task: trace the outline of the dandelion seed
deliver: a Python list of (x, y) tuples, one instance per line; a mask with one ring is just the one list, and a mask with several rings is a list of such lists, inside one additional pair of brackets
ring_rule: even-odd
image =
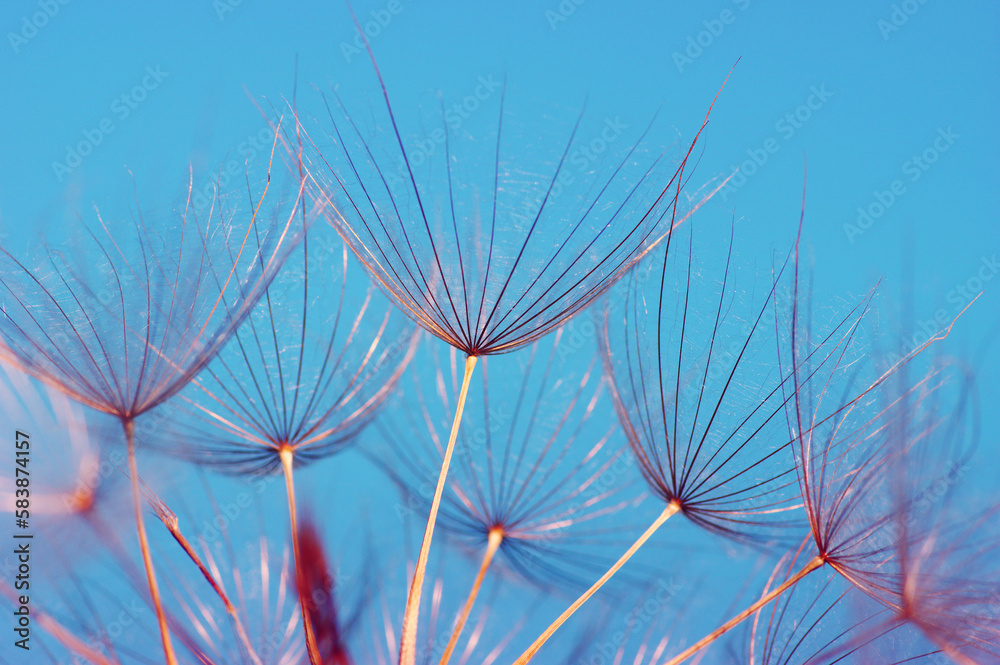
[[(190, 180), (186, 203), (175, 219), (148, 218), (138, 205), (121, 225), (97, 212), (103, 235), (88, 231), (87, 252), (75, 259), (52, 247), (47, 252), (47, 269), (33, 270), (0, 248), (0, 286), (18, 306), (0, 320), (0, 358), (66, 393), (74, 399), (120, 420), (127, 444), (135, 518), (150, 591), (159, 620), (167, 665), (176, 665), (165, 614), (162, 609), (144, 526), (135, 451), (135, 419), (163, 403), (186, 385), (232, 335), (276, 273), (300, 233), (297, 226), (305, 183), (301, 181), (285, 201), (277, 197), (271, 224), (257, 254), (245, 250), (248, 237), (261, 233), (257, 215), (268, 198), (267, 189), (247, 207), (221, 200), (203, 218), (192, 206)], [(240, 232), (229, 236), (228, 229), (238, 227)]]
[(798, 281), (797, 269), (790, 317), (793, 382), (788, 419), (800, 488), (811, 534), (796, 553), (796, 558), (811, 546), (815, 553), (804, 557), (807, 563), (741, 613), (667, 662), (676, 665), (703, 649), (763, 607), (790, 590), (810, 574), (827, 566), (852, 584), (871, 596), (888, 579), (897, 579), (899, 562), (894, 552), (892, 528), (894, 516), (912, 506), (920, 487), (892, 482), (894, 466), (914, 463), (914, 453), (934, 440), (928, 436), (939, 423), (932, 417), (901, 436), (893, 436), (895, 422), (915, 423), (916, 407), (941, 387), (934, 372), (912, 386), (907, 384), (904, 369), (927, 345), (947, 336), (947, 330), (868, 382), (862, 378), (864, 365), (855, 360), (860, 343), (857, 326), (849, 326), (826, 355), (803, 354), (799, 345), (812, 344), (811, 321), (801, 326), (797, 295)]
[[(941, 652), (920, 638), (919, 634), (884, 606), (874, 601), (833, 571), (822, 574), (815, 574), (801, 581), (778, 600), (766, 614), (761, 610), (754, 616), (752, 628), (746, 641), (745, 662), (755, 665), (828, 665), (847, 662), (882, 663), (894, 665), (922, 660)], [(798, 561), (783, 558), (776, 567), (769, 586), (797, 567)]]
[[(159, 445), (174, 453), (225, 472), (239, 474), (282, 471), (286, 483), (296, 567), (300, 560), (293, 468), (344, 450), (371, 420), (392, 390), (414, 351), (416, 339), (407, 319), (380, 298), (377, 291), (351, 288), (347, 248), (337, 247), (320, 229), (305, 231), (303, 242), (286, 264), (290, 279), (279, 278), (264, 291), (262, 302), (234, 334), (232, 341), (177, 400), (174, 430), (160, 436)], [(316, 659), (319, 650), (302, 606), (309, 655)]]
[[(618, 533), (629, 528), (617, 520), (622, 511), (637, 504), (643, 496), (633, 491), (638, 481), (633, 462), (622, 445), (614, 421), (601, 419), (612, 413), (594, 360), (582, 373), (568, 368), (575, 354), (558, 330), (550, 343), (538, 342), (519, 353), (526, 369), (515, 371), (510, 363), (495, 367), (484, 359), (481, 385), (473, 386), (466, 419), (470, 425), (460, 431), (458, 452), (442, 501), (437, 524), (450, 536), (482, 548), (482, 563), (440, 662), (444, 665), (452, 655), (488, 571), (498, 563), (535, 587), (558, 588), (579, 583), (601, 569), (599, 550), (619, 543)], [(455, 351), (449, 362), (436, 362), (436, 382), (414, 375), (414, 393), (421, 409), (411, 409), (406, 422), (386, 421), (381, 428), (393, 452), (376, 460), (402, 489), (406, 512), (427, 513), (431, 497), (421, 489), (433, 485), (444, 450), (444, 414), (450, 413), (460, 381)], [(413, 441), (408, 432), (428, 430), (431, 439)], [(438, 395), (426, 395), (420, 384), (438, 385)]]
[[(573, 196), (556, 194), (583, 118), (582, 113), (556, 154), (554, 168), (524, 184), (513, 178), (505, 160), (511, 145), (505, 116), (506, 84), (502, 90), (495, 138), (474, 145), (490, 159), (488, 167), (457, 173), (450, 129), (444, 128), (443, 177), (419, 178), (405, 145), (382, 77), (360, 25), (356, 22), (380, 82), (390, 127), (388, 153), (401, 159), (401, 177), (396, 179), (337, 96), (342, 119), (339, 123), (328, 105), (334, 151), (321, 152), (310, 169), (315, 179), (323, 171), (330, 183), (315, 181), (318, 197), (330, 203), (330, 220), (377, 282), (421, 327), (466, 354), (466, 385), (479, 357), (510, 351), (537, 340), (573, 318), (599, 297), (709, 197), (678, 213), (686, 167), (708, 115), (677, 167), (668, 166), (664, 154), (637, 165), (648, 128), (608, 173), (578, 184)], [(405, 613), (402, 664), (414, 665), (413, 643), (418, 619), (423, 574), (454, 445), (454, 432), (445, 453)], [(464, 405), (464, 392), (457, 402), (453, 429), (457, 432)], [(440, 198), (445, 213), (436, 221), (431, 207)], [(477, 192), (490, 192), (487, 204), (480, 209)]]
[[(780, 370), (779, 348), (775, 335), (775, 296), (787, 273), (780, 265), (771, 286), (755, 304), (744, 309), (747, 299), (735, 294), (738, 272), (732, 264), (733, 235), (716, 281), (700, 281), (693, 256), (693, 228), (672, 231), (664, 244), (661, 266), (652, 276), (658, 289), (656, 300), (648, 304), (637, 275), (624, 299), (607, 305), (625, 310), (605, 313), (601, 351), (609, 378), (614, 405), (638, 467), (652, 492), (665, 504), (658, 518), (603, 576), (543, 632), (517, 663), (527, 663), (543, 644), (573, 613), (606, 583), (671, 516), (680, 513), (699, 526), (735, 539), (759, 542), (788, 537), (800, 521), (791, 513), (800, 506), (785, 416), (793, 376)], [(685, 286), (678, 294), (672, 286), (679, 276)]]

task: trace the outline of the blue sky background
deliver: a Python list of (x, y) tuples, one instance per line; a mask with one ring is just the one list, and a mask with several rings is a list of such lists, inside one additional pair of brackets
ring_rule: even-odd
[[(858, 290), (885, 276), (889, 288), (900, 286), (900, 260), (907, 247), (922, 297), (914, 313), (919, 319), (948, 304), (948, 291), (975, 276), (983, 256), (991, 258), (1000, 234), (991, 215), (998, 195), (987, 187), (998, 140), (991, 128), (997, 87), (994, 64), (998, 46), (991, 36), (998, 10), (991, 3), (925, 4), (890, 32), (894, 3), (837, 3), (819, 8), (790, 3), (722, 2), (690, 8), (676, 3), (582, 3), (564, 17), (557, 2), (490, 9), (459, 4), (400, 2), (398, 12), (371, 40), (398, 108), (432, 101), (439, 90), (447, 103), (473, 93), (479, 77), (507, 75), (513, 94), (575, 109), (588, 94), (591, 116), (612, 115), (638, 127), (659, 107), (664, 120), (689, 139), (733, 63), (741, 59), (711, 119), (696, 183), (728, 173), (772, 137), (779, 148), (737, 192), (713, 204), (714, 215), (735, 214), (754, 226), (761, 250), (788, 241), (795, 228), (805, 156), (809, 163), (806, 239), (816, 248), (818, 288)], [(211, 169), (265, 125), (247, 95), (276, 101), (291, 92), (296, 54), (303, 103), (309, 102), (309, 84), (336, 85), (356, 104), (378, 102), (371, 67), (353, 48), (353, 29), (344, 3), (257, 3), (247, 0), (232, 7), (206, 2), (163, 6), (126, 2), (99, 12), (68, 2), (36, 32), (22, 24), (41, 9), (35, 2), (4, 3), (2, 69), (4, 138), (0, 182), (0, 221), (13, 246), (35, 230), (64, 222), (66, 208), (86, 208), (119, 187), (125, 169), (180, 187), (188, 163)], [(906, 191), (852, 244), (844, 228), (899, 178)], [(105, 119), (114, 131), (60, 182), (52, 166)], [(932, 147), (939, 131), (949, 129), (959, 138), (914, 182), (906, 161)], [(799, 128), (775, 125), (808, 100), (813, 86), (833, 93)], [(120, 97), (148, 79), (147, 66), (166, 74), (126, 116)], [(359, 3), (355, 9), (364, 22), (389, 5)]]
[[(739, 220), (741, 260), (769, 265), (772, 251), (784, 252), (796, 235), (805, 160), (809, 160), (804, 236), (815, 275), (814, 304), (838, 304), (882, 281), (881, 321), (890, 352), (907, 348), (905, 328), (925, 329), (956, 316), (973, 294), (983, 292), (942, 349), (972, 363), (985, 408), (980, 458), (984, 477), (998, 469), (1000, 369), (1000, 188), (996, 187), (1000, 138), (997, 130), (1000, 7), (994, 2), (926, 0), (813, 3), (718, 0), (700, 3), (578, 0), (492, 4), (408, 0), (358, 0), (353, 6), (362, 23), (383, 19), (370, 38), (398, 114), (414, 121), (439, 92), (447, 106), (473, 94), (482, 79), (508, 77), (511, 100), (538, 101), (574, 111), (587, 96), (590, 118), (616, 118), (636, 129), (654, 114), (689, 141), (730, 69), (738, 62), (712, 113), (692, 186), (728, 175), (756, 155), (763, 164), (744, 166), (745, 181), (717, 196), (699, 215), (701, 237), (727, 238), (731, 218)], [(316, 111), (314, 85), (335, 87), (356, 108), (380, 104), (374, 71), (364, 54), (356, 51), (349, 11), (343, 2), (236, 0), (108, 3), (8, 0), (0, 9), (0, 243), (20, 253), (42, 233), (57, 236), (76, 220), (75, 211), (128, 194), (127, 166), (139, 180), (175, 193), (186, 183), (188, 164), (211, 170), (267, 125), (252, 100), (280, 103), (292, 90), (297, 56), (300, 104)], [(381, 479), (366, 469), (338, 490), (304, 473), (303, 490), (349, 497)], [(102, 126), (100, 143), (67, 173), (53, 166)], [(860, 207), (873, 216), (868, 228), (857, 227)]]

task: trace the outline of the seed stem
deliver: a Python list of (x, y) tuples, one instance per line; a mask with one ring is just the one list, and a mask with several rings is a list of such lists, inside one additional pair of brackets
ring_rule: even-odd
[(680, 505), (671, 501), (663, 511), (646, 530), (606, 573), (585, 592), (550, 625), (518, 659), (514, 665), (524, 665), (530, 661), (538, 651), (567, 620), (616, 573), (668, 519), (680, 510)]
[(464, 378), (456, 407), (456, 411), (447, 447), (444, 456), (428, 518), (419, 555), (410, 588), (403, 620), (399, 665), (415, 665), (416, 657), (416, 641), (418, 625), (420, 601), (428, 557), (437, 516), (466, 399), (470, 382), (477, 360), (477, 356), (468, 356), (466, 360)]
[(279, 452), (285, 479), (287, 493), (296, 577), (299, 594), (299, 601), (303, 622), (307, 651), (311, 665), (322, 665), (322, 663), (308, 611), (308, 599), (302, 595), (302, 572), (297, 524), (297, 515), (293, 474), (293, 462), (294, 450), (288, 446), (283, 446)]
[(181, 533), (176, 519), (172, 520), (163, 520), (168, 530), (187, 555), (200, 571), (215, 592), (224, 604), (227, 612), (233, 620), (237, 634), (247, 651), (254, 665), (262, 665), (262, 662), (254, 650), (236, 608), (231, 601), (222, 586), (208, 569), (185, 536)]
[(131, 418), (124, 418), (122, 423), (127, 443), (127, 448), (135, 517), (137, 525), (137, 532), (152, 602), (154, 606), (160, 631), (163, 649), (167, 665), (177, 665), (177, 659), (171, 641), (167, 620), (163, 609), (146, 533), (142, 509), (143, 504), (140, 491), (135, 449), (134, 424)]
[(78, 656), (85, 659), (94, 665), (116, 665), (102, 654), (98, 652), (46, 613), (33, 608), (35, 620), (64, 647)]
[(495, 555), (503, 541), (504, 535), (503, 528), (495, 527), (489, 531), (488, 543), (479, 571), (468, 596), (462, 611), (455, 626), (450, 639), (440, 661), (439, 665), (447, 665), (455, 648), (476, 600), (484, 578), (490, 566)]
[(749, 607), (678, 655), (664, 665), (677, 665), (713, 642), (764, 606), (777, 598), (800, 581), (810, 573), (824, 565), (825, 561), (822, 557), (818, 556), (812, 559), (799, 571), (793, 576)]

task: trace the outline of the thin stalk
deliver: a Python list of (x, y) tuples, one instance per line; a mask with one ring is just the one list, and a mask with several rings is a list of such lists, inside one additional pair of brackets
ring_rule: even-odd
[(495, 555), (503, 541), (504, 535), (502, 528), (492, 528), (489, 533), (488, 542), (479, 571), (441, 659), (439, 665), (447, 665), (454, 650), (470, 614), (479, 592), (484, 578), (490, 566)]
[(960, 665), (978, 665), (978, 662), (973, 659), (962, 652), (957, 650), (954, 645), (947, 643), (946, 641), (932, 638), (932, 642), (947, 656)]
[(33, 610), (34, 618), (41, 626), (69, 651), (95, 665), (115, 665), (117, 661), (113, 661), (89, 646), (79, 638), (46, 613)]
[(322, 665), (322, 663), (308, 611), (308, 601), (302, 593), (301, 577), (302, 573), (297, 523), (297, 516), (293, 475), (293, 458), (294, 452), (292, 448), (284, 445), (279, 452), (285, 479), (288, 501), (295, 568), (299, 601), (303, 622), (307, 651), (311, 665)]
[(713, 642), (764, 606), (777, 598), (810, 573), (824, 565), (825, 561), (822, 557), (818, 556), (812, 559), (799, 571), (793, 576), (749, 607), (703, 638), (680, 654), (669, 661), (664, 665), (677, 665)]
[(142, 511), (143, 502), (141, 497), (135, 451), (134, 424), (131, 419), (123, 419), (122, 423), (126, 438), (135, 517), (137, 525), (137, 532), (152, 602), (154, 606), (159, 626), (163, 648), (167, 665), (177, 665), (177, 659), (171, 641), (167, 620), (163, 609), (146, 533)]
[(215, 592), (224, 604), (227, 612), (233, 620), (238, 635), (249, 655), (255, 665), (262, 665), (262, 662), (254, 650), (236, 609), (221, 585), (209, 571), (186, 538), (179, 530), (176, 519), (172, 520), (164, 520), (164, 523), (177, 542), (200, 571)]
[(464, 377), (456, 408), (456, 411), (426, 526), (404, 613), (399, 660), (401, 665), (415, 665), (416, 655), (416, 643), (421, 595), (430, 548), (438, 511), (444, 488), (471, 379), (477, 360), (477, 356), (467, 356)]
[(671, 501), (663, 511), (646, 530), (606, 573), (585, 592), (550, 625), (518, 659), (514, 665), (524, 665), (530, 661), (538, 651), (566, 621), (618, 571), (669, 518), (680, 510), (680, 505)]

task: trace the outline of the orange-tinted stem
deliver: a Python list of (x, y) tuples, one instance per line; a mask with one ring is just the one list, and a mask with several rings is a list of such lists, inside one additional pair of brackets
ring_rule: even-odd
[(489, 533), (488, 542), (479, 571), (468, 596), (462, 611), (454, 628), (450, 639), (440, 661), (440, 665), (447, 665), (456, 646), (479, 593), (482, 583), (495, 555), (503, 541), (504, 533), (501, 528), (494, 528)]
[[(293, 475), (293, 449), (286, 446), (281, 449), (279, 453), (285, 478), (289, 509), (294, 560), (297, 580), (300, 581), (301, 571), (300, 551), (297, 524), (297, 516)], [(311, 665), (323, 665), (320, 656), (308, 610), (308, 600), (302, 596), (300, 591), (299, 601), (303, 622), (307, 651)], [(297, 584), (297, 589), (302, 590), (302, 584)]]
[(477, 356), (470, 356), (466, 358), (465, 372), (448, 443), (444, 456), (429, 514), (421, 547), (409, 592), (404, 615), (400, 651), (400, 665), (415, 665), (416, 657), (416, 639), (418, 630), (419, 608), (429, 552), (437, 516), (466, 399), (470, 382), (477, 360)]
[(126, 435), (129, 466), (134, 508), (138, 537), (152, 602), (154, 606), (160, 631), (162, 644), (167, 665), (177, 665), (177, 659), (171, 641), (167, 620), (163, 609), (146, 533), (142, 509), (143, 502), (141, 496), (135, 452), (134, 423), (131, 419), (123, 419), (122, 424)]
[(668, 519), (680, 510), (680, 506), (672, 501), (646, 530), (606, 573), (585, 592), (550, 625), (518, 659), (514, 665), (524, 665), (530, 661), (538, 651), (567, 620), (609, 580), (615, 575), (618, 571)]
[(823, 566), (825, 562), (822, 557), (817, 556), (809, 561), (800, 571), (749, 607), (697, 642), (683, 652), (666, 663), (666, 665), (677, 665), (707, 646), (749, 617), (761, 608), (777, 598), (810, 573)]
[(180, 545), (187, 555), (198, 568), (209, 584), (225, 605), (227, 613), (232, 617), (238, 635), (249, 655), (255, 665), (262, 665), (261, 661), (254, 650), (237, 611), (222, 586), (209, 571), (184, 535), (180, 531), (175, 518), (172, 522), (164, 520), (165, 525), (176, 541)]

